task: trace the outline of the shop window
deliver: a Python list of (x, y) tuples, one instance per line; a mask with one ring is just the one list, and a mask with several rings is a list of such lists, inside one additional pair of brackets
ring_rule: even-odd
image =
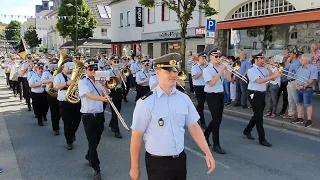
[(153, 57), (153, 43), (148, 43), (148, 55), (152, 57)]
[(288, 12), (293, 11), (297, 10), (296, 9), (291, 3), (286, 0), (255, 0), (257, 1), (247, 3), (247, 4), (241, 6), (237, 9), (231, 14), (229, 19), (237, 19), (253, 17), (258, 16), (262, 16), (272, 14), (276, 14)]
[(168, 54), (169, 50), (168, 51), (169, 47), (168, 49), (168, 43), (161, 43), (161, 56), (167, 54)]
[(108, 30), (103, 28), (101, 30), (101, 36), (106, 37), (107, 37), (107, 34)]

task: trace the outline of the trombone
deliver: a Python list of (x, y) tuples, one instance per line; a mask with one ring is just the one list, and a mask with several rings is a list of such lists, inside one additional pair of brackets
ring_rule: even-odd
[[(128, 126), (127, 125), (119, 112), (112, 101), (109, 97), (108, 94), (103, 86), (99, 83), (98, 84), (102, 90), (104, 95), (106, 96), (111, 106), (115, 112), (117, 114), (118, 118), (126, 130), (128, 131), (130, 130)], [(115, 77), (110, 77), (110, 79), (109, 81), (107, 81), (106, 85), (108, 89), (108, 85), (112, 83), (117, 82), (117, 81)], [(113, 86), (115, 87), (118, 85)]]
[(217, 61), (221, 64), (225, 65), (228, 70), (233, 74), (245, 82), (248, 83), (248, 82), (247, 78), (238, 72), (238, 71), (241, 67), (241, 63), (242, 62), (238, 61), (233, 62), (227, 59), (221, 59), (221, 58)]
[[(285, 63), (277, 63), (265, 62), (264, 65), (269, 65), (277, 67), (277, 68), (280, 73), (281, 71), (282, 73), (282, 75), (283, 75), (289, 78), (297, 80), (303, 83), (307, 83), (309, 79), (305, 77), (298, 75), (292, 72), (288, 71), (284, 69), (285, 67)], [(283, 71), (284, 72), (285, 72), (284, 74)], [(286, 73), (287, 73), (286, 75), (285, 73)]]
[[(184, 81), (187, 79), (187, 71), (182, 69), (178, 71), (178, 79)], [(176, 83), (186, 92), (185, 88), (177, 81)]]

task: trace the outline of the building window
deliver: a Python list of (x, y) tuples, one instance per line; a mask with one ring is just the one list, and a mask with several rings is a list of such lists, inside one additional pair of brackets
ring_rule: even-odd
[(244, 5), (243, 5), (239, 8), (232, 14), (231, 14), (229, 19), (238, 19), (254, 17), (261, 16), (271, 15), (275, 14), (284, 13), (292, 11), (295, 11), (296, 9), (291, 3), (286, 0), (255, 0), (257, 1), (250, 2)]
[(168, 21), (170, 18), (170, 10), (167, 6), (167, 5), (163, 3), (161, 7), (161, 20), (164, 21)]
[(102, 27), (101, 32), (101, 36), (106, 37), (107, 37), (107, 29), (103, 29)]
[(127, 26), (130, 26), (131, 14), (131, 12), (129, 11), (127, 11)]
[(151, 57), (153, 57), (153, 43), (148, 43), (148, 55)]
[(111, 19), (111, 11), (110, 7), (101, 5), (97, 5), (98, 13), (99, 11), (100, 18), (107, 19)]
[(120, 27), (123, 27), (123, 22), (124, 16), (123, 18), (123, 13), (120, 13)]
[(155, 8), (148, 8), (148, 23), (150, 24), (155, 23)]
[(169, 53), (169, 48), (168, 43), (161, 43), (161, 56), (162, 56)]

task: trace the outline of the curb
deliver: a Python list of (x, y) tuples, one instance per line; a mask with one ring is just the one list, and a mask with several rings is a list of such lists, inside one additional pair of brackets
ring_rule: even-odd
[[(268, 125), (285, 129), (290, 130), (301, 133), (318, 137), (320, 137), (320, 129), (311, 128), (307, 128), (303, 126), (292, 124), (288, 122), (276, 120), (271, 118), (263, 117), (264, 123)], [(249, 121), (251, 118), (253, 114), (250, 114), (232, 110), (225, 108), (223, 114), (243, 119), (247, 121)], [(197, 102), (193, 99), (191, 97), (191, 99), (195, 106), (197, 105)], [(208, 109), (208, 107), (205, 103), (205, 108)]]

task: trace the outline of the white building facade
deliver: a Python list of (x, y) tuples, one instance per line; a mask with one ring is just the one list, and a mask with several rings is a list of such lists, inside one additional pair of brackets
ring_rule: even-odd
[(114, 0), (108, 5), (111, 9), (111, 24), (112, 24), (111, 28), (112, 54), (118, 54), (122, 56), (126, 55), (127, 56), (133, 54), (142, 54), (141, 33), (142, 35), (144, 21), (143, 18), (143, 9), (138, 0), (124, 0), (120, 1), (118, 0)]

